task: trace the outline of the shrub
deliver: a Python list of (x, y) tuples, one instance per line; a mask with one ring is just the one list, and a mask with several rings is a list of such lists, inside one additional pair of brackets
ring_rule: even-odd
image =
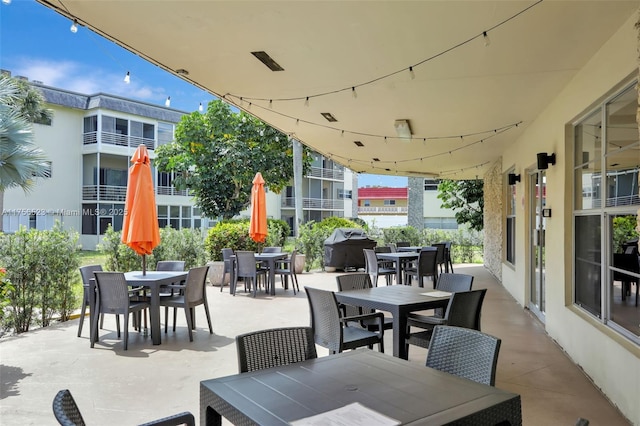
[(185, 228), (178, 230), (168, 226), (160, 230), (161, 242), (153, 251), (151, 262), (147, 262), (148, 268), (150, 264), (154, 270), (158, 261), (173, 260), (180, 260), (185, 262), (185, 269), (187, 270), (191, 268), (205, 265), (207, 257), (204, 244), (204, 240), (199, 229), (193, 229)]
[(3, 314), (4, 328), (12, 328), (18, 333), (27, 332), (32, 324), (47, 326), (56, 317), (63, 321), (67, 320), (78, 303), (72, 289), (75, 282), (79, 280), (78, 268), (80, 263), (77, 233), (64, 230), (58, 221), (53, 229), (44, 231), (22, 227), (14, 234), (0, 234), (0, 264), (5, 265), (6, 269), (4, 280), (11, 282), (11, 287), (3, 287), (2, 291), (8, 296), (10, 309), (5, 318)]
[(388, 228), (383, 230), (384, 240), (385, 244), (401, 242), (409, 242), (411, 246), (417, 246), (422, 245), (422, 237), (416, 228), (409, 226), (404, 227), (398, 227)]
[(235, 251), (240, 250), (246, 250), (258, 252), (265, 246), (277, 246), (281, 247), (285, 245), (287, 237), (290, 232), (290, 227), (284, 220), (268, 219), (268, 236), (264, 243), (259, 244), (252, 240), (249, 234), (250, 221), (246, 219), (232, 219), (219, 222), (213, 227), (209, 231), (205, 241), (205, 249), (209, 260), (222, 261), (222, 248), (231, 248)]
[[(128, 272), (129, 271), (142, 269), (142, 256), (139, 255), (121, 241), (121, 231), (115, 231), (110, 224), (103, 237), (102, 243), (97, 246), (98, 251), (106, 256), (105, 270), (110, 271)], [(149, 264), (149, 258), (146, 263)]]
[(483, 252), (483, 232), (462, 228), (455, 230), (425, 229), (422, 236), (423, 237), (421, 245), (431, 245), (438, 242), (451, 241), (452, 245), (451, 255), (453, 263), (471, 263), (482, 260)]

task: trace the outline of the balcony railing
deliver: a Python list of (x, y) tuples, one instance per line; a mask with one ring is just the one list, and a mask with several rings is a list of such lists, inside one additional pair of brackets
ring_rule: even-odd
[(338, 180), (342, 181), (344, 178), (344, 171), (340, 170), (327, 169), (323, 168), (315, 167), (311, 167), (311, 171), (306, 176), (311, 177), (329, 179)]
[[(339, 211), (344, 210), (344, 201), (339, 199), (327, 199), (307, 198), (303, 198), (303, 209), (312, 210), (337, 210)], [(281, 202), (281, 207), (295, 208), (295, 198), (291, 197), (282, 197)]]
[[(118, 134), (109, 132), (100, 132), (101, 143), (120, 146), (136, 148), (141, 144), (146, 145), (147, 149), (154, 150), (155, 144), (155, 140), (153, 139), (127, 135)], [(83, 133), (83, 144), (85, 145), (97, 143), (97, 132)]]
[(181, 196), (188, 196), (188, 190), (179, 190), (175, 188), (172, 186), (158, 186), (156, 189), (156, 193), (159, 195)]
[(95, 185), (84, 185), (82, 188), (82, 196), (83, 200), (110, 201), (117, 201), (124, 202), (126, 197), (126, 186)]
[(404, 215), (408, 213), (408, 207), (394, 206), (377, 206), (379, 207), (371, 206), (358, 206), (358, 214), (400, 214)]

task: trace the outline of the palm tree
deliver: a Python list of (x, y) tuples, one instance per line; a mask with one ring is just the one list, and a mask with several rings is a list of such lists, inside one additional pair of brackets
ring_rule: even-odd
[[(27, 193), (35, 183), (35, 177), (44, 177), (48, 169), (44, 152), (34, 144), (32, 122), (50, 119), (52, 112), (44, 107), (44, 99), (40, 93), (25, 82), (21, 82), (6, 75), (0, 75), (0, 211), (3, 211), (4, 190), (19, 186)], [(0, 231), (2, 231), (2, 216), (0, 216)]]

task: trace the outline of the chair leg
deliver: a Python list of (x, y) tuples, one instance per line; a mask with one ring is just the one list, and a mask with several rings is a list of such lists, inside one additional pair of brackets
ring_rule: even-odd
[[(193, 334), (191, 316), (190, 308), (186, 305), (184, 309), (185, 310), (185, 314), (187, 322), (190, 343), (191, 342), (193, 341)], [(175, 318), (174, 316), (174, 320), (175, 322)]]
[(79, 325), (77, 337), (81, 337), (81, 334), (85, 317), (86, 313), (86, 309), (87, 305), (86, 298), (83, 298), (83, 299), (79, 321)]
[(168, 325), (168, 306), (165, 306), (165, 334), (167, 333)]
[(120, 326), (119, 316), (120, 315), (116, 314), (116, 321), (117, 333), (117, 337), (119, 338), (121, 337)]
[[(127, 314), (124, 314), (124, 336), (123, 340), (124, 346), (124, 350), (128, 350), (128, 335), (129, 317), (129, 313), (125, 313)], [(136, 313), (133, 314), (136, 315)], [(119, 317), (119, 315), (116, 316)]]
[(213, 334), (212, 324), (211, 321), (210, 314), (207, 301), (206, 302), (206, 298), (203, 304), (205, 309), (205, 311), (207, 320), (209, 328), (210, 334)]
[(173, 312), (173, 332), (177, 331), (176, 330), (176, 322), (177, 312), (177, 308), (174, 307)]

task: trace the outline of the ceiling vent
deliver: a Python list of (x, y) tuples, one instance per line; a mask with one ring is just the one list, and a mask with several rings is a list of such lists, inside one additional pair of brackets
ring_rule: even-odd
[(326, 112), (325, 113), (321, 113), (321, 114), (327, 121), (331, 122), (335, 122), (339, 121), (330, 113)]
[(264, 51), (251, 52), (252, 56), (253, 55), (272, 71), (284, 71), (284, 69)]

